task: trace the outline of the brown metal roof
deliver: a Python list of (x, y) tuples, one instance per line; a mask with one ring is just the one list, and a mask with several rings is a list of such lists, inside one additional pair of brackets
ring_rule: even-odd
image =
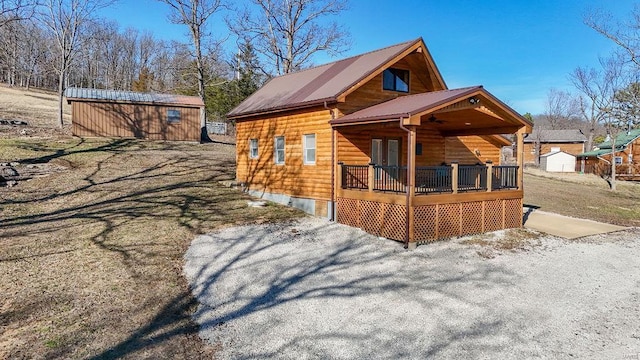
[(84, 100), (82, 101), (93, 100), (111, 102), (143, 103), (156, 104), (176, 105), (195, 106), (201, 107), (205, 105), (200, 97), (170, 94), (148, 93), (144, 93), (127, 91), (80, 88), (67, 88), (63, 95), (69, 100)]
[(422, 43), (422, 38), (414, 40), (320, 66), (281, 76), (272, 79), (252, 95), (246, 99), (228, 114), (229, 119), (265, 112), (284, 110), (303, 106), (318, 105), (325, 101), (333, 102), (343, 93), (387, 63), (417, 43)]
[(375, 120), (386, 120), (404, 118), (408, 118), (413, 115), (427, 111), (440, 105), (475, 92), (482, 89), (482, 85), (464, 88), (423, 93), (413, 95), (403, 96), (357, 111), (353, 113), (331, 121), (330, 124), (344, 124)]

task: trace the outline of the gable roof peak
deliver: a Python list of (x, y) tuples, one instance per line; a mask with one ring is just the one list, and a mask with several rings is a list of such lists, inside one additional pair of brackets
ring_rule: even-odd
[(346, 96), (372, 77), (382, 71), (382, 68), (402, 58), (415, 50), (418, 46), (422, 48), (426, 64), (434, 78), (434, 88), (447, 88), (421, 37), (413, 40), (386, 47), (326, 64), (272, 78), (257, 91), (242, 102), (228, 114), (228, 118), (235, 119), (265, 113), (283, 111), (298, 108), (321, 105), (325, 102), (330, 103), (336, 102), (342, 96)]

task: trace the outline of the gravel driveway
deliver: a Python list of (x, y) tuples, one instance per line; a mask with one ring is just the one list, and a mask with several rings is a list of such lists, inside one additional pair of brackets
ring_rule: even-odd
[(201, 337), (220, 348), (219, 359), (248, 359), (274, 358), (293, 359), (354, 359), (358, 358), (473, 359), (541, 358), (640, 359), (640, 229), (635, 229), (571, 241), (550, 237), (533, 239), (531, 245), (519, 250), (486, 250), (492, 245), (471, 245), (460, 239), (420, 246), (416, 251), (405, 251), (399, 243), (374, 237), (359, 230), (315, 218), (306, 218), (293, 223), (236, 227), (196, 238), (187, 253), (184, 271), (200, 304), (194, 317), (201, 326)]

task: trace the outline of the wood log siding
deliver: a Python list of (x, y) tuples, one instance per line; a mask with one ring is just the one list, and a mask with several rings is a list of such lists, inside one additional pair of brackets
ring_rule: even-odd
[[(177, 140), (200, 141), (200, 109), (196, 107), (188, 107), (142, 104), (98, 102), (72, 101), (72, 133), (77, 136), (89, 136), (139, 138), (154, 140)], [(181, 115), (180, 122), (170, 124), (167, 120), (167, 110), (179, 110)]]
[[(501, 146), (492, 142), (488, 136), (460, 136), (458, 137), (447, 137), (445, 140), (445, 162), (450, 163), (456, 161), (463, 164), (485, 163), (490, 160), (495, 164), (499, 164), (501, 159)], [(476, 156), (476, 150), (481, 154)]]
[(423, 83), (416, 74), (418, 70), (414, 68), (410, 68), (408, 61), (404, 59), (399, 61), (391, 67), (410, 71), (409, 88), (409, 93), (404, 93), (395, 91), (383, 90), (383, 77), (382, 73), (378, 75), (347, 96), (345, 102), (338, 105), (338, 108), (341, 114), (345, 115), (381, 102), (395, 98), (399, 96), (429, 92), (428, 85)]
[[(237, 154), (237, 180), (248, 184), (250, 189), (299, 197), (326, 200), (330, 200), (331, 194), (331, 128), (328, 122), (331, 118), (329, 110), (321, 108), (291, 112), (265, 119), (260, 119), (248, 121), (240, 121), (236, 124), (237, 138), (236, 150)], [(304, 134), (316, 134), (316, 163), (312, 165), (303, 165), (303, 148), (302, 139)], [(274, 140), (275, 136), (285, 136), (285, 164), (279, 165), (274, 163)], [(258, 159), (249, 159), (249, 139), (258, 139)]]
[[(584, 152), (584, 143), (542, 143), (541, 146), (541, 155), (545, 154), (551, 151), (551, 148), (559, 147), (561, 151), (563, 151), (573, 155), (577, 155)], [(524, 143), (524, 163), (535, 163), (536, 154), (531, 152), (536, 146), (532, 143)]]

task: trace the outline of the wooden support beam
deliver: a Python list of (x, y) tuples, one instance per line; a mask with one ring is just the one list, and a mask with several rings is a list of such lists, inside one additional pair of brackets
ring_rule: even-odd
[(527, 128), (522, 128), (517, 131), (516, 137), (517, 135), (517, 153), (516, 157), (518, 168), (518, 189), (523, 191), (523, 187), (524, 163), (523, 161), (524, 157), (524, 148), (523, 144), (524, 134)]

